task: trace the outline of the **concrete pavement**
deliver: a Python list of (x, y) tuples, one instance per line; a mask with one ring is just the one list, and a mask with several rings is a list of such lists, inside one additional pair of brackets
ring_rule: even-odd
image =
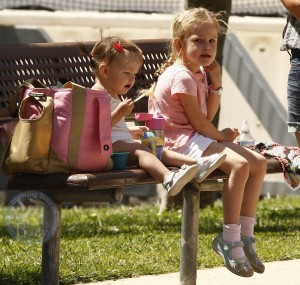
[[(245, 278), (234, 275), (224, 267), (209, 269), (198, 270), (197, 275), (197, 285), (270, 285), (300, 285), (300, 259), (298, 260), (282, 261), (265, 263), (266, 269), (263, 275), (255, 273), (251, 278)], [(167, 274), (159, 275), (143, 276), (134, 278), (122, 279), (114, 281), (107, 281), (84, 284), (87, 285), (175, 285), (180, 283), (179, 272)]]

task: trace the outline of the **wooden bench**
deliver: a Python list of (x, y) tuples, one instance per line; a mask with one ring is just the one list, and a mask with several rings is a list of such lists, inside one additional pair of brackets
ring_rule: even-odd
[[(95, 173), (62, 174), (40, 175), (22, 174), (9, 176), (6, 191), (16, 190), (23, 192), (30, 190), (42, 192), (50, 197), (55, 203), (57, 210), (57, 222), (52, 236), (43, 242), (42, 255), (42, 266), (41, 273), (42, 285), (57, 285), (59, 281), (59, 261), (61, 226), (61, 204), (67, 202), (120, 202), (122, 198), (122, 188), (126, 186), (152, 184), (159, 183), (141, 169), (128, 169), (123, 171), (112, 171)], [(30, 78), (37, 78), (48, 86), (56, 86), (57, 79), (65, 78), (88, 87), (92, 85), (94, 79), (89, 66), (89, 60), (80, 53), (76, 43), (45, 43), (41, 44), (0, 45), (0, 115), (1, 121), (11, 120), (16, 114), (16, 103), (14, 91), (19, 84)], [(180, 285), (195, 285), (197, 276), (197, 260), (200, 190), (205, 191), (220, 190), (220, 187), (215, 187), (215, 183), (219, 179), (226, 179), (225, 175), (219, 171), (215, 171), (199, 188), (192, 181), (183, 190), (183, 206), (181, 238), (180, 269)], [(133, 96), (139, 88), (149, 87), (153, 80), (153, 73), (165, 59), (167, 54), (166, 40), (137, 40), (136, 42), (144, 52), (144, 65), (137, 78), (135, 87), (130, 91), (129, 96)], [(268, 173), (276, 173), (281, 172), (281, 166), (277, 160), (268, 160)], [(142, 99), (135, 108), (134, 112), (145, 112), (147, 108), (147, 99)], [(48, 211), (45, 206), (44, 221), (47, 222)], [(95, 42), (86, 42), (86, 46), (91, 49)]]

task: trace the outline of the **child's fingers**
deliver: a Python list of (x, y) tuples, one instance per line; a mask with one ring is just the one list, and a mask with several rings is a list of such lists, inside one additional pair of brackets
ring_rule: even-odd
[(129, 105), (134, 105), (134, 103), (132, 99), (131, 98), (127, 98), (126, 103)]
[(150, 129), (146, 126), (140, 126), (140, 128), (143, 132), (148, 130)]

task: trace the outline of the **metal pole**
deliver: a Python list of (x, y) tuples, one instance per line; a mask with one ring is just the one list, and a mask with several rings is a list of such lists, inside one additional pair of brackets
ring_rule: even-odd
[(61, 203), (55, 203), (55, 211), (47, 206), (44, 207), (44, 228), (49, 230), (49, 224), (50, 220), (53, 223), (53, 218), (55, 218), (55, 223), (51, 224), (50, 227), (52, 230), (49, 236), (44, 237), (42, 248), (42, 271), (41, 275), (42, 279), (42, 285), (59, 285), (59, 259), (60, 245), (61, 223)]
[(196, 285), (197, 271), (197, 262), (198, 240), (199, 215), (200, 191), (193, 187), (191, 182), (184, 187), (183, 192), (183, 206), (181, 234), (182, 235), (181, 240), (180, 268), (180, 285)]

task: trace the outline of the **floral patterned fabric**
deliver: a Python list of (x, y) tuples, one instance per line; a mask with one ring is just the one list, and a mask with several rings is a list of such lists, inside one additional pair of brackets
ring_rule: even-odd
[(284, 179), (286, 183), (291, 190), (296, 190), (300, 188), (300, 148), (298, 147), (284, 146), (274, 142), (270, 141), (264, 142), (256, 142), (256, 145), (248, 148), (253, 150), (261, 154), (267, 158), (274, 158), (278, 160), (281, 164), (284, 176)]

